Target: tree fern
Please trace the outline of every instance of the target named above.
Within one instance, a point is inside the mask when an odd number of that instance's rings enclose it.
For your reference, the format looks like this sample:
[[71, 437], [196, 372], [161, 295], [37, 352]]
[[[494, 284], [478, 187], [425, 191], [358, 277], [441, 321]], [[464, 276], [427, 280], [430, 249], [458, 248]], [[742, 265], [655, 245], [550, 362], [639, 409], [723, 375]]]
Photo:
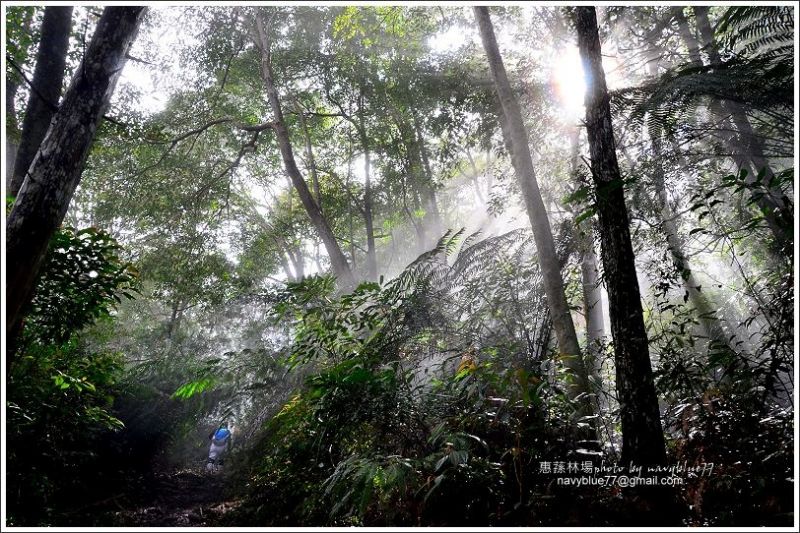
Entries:
[[757, 6], [731, 6], [727, 8], [720, 18], [715, 31], [727, 48], [738, 53], [748, 55], [757, 55], [778, 51], [782, 54], [791, 53], [793, 47], [794, 25], [793, 9], [788, 6]]
[[625, 116], [635, 126], [646, 124], [653, 134], [663, 132], [672, 135], [697, 122], [698, 110], [710, 100], [725, 100], [735, 102], [750, 112], [766, 112], [791, 128], [794, 112], [794, 82], [793, 15], [790, 7], [760, 6], [732, 6], [723, 13], [716, 29], [724, 51], [722, 65], [679, 65], [639, 86], [617, 90], [611, 94], [613, 110]]
[[646, 123], [652, 132], [661, 131], [675, 133], [681, 128], [696, 122], [698, 108], [704, 105], [709, 99], [734, 101], [753, 111], [767, 111], [774, 115], [790, 119], [793, 113], [794, 92], [793, 88], [794, 78], [791, 58], [782, 57], [775, 52], [754, 58], [734, 57], [719, 66], [682, 66], [669, 70], [659, 77], [639, 86], [616, 91], [611, 95], [614, 113], [627, 115], [629, 121], [638, 126]]

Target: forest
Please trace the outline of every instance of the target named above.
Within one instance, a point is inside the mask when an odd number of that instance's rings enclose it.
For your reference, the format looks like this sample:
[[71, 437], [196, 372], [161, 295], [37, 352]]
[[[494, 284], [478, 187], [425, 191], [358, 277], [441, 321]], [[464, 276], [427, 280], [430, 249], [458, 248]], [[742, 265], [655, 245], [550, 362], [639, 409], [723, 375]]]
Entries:
[[795, 5], [382, 5], [280, 5], [4, 5], [4, 195], [3, 522], [5, 527], [272, 527], [619, 526], [796, 528], [795, 379]]

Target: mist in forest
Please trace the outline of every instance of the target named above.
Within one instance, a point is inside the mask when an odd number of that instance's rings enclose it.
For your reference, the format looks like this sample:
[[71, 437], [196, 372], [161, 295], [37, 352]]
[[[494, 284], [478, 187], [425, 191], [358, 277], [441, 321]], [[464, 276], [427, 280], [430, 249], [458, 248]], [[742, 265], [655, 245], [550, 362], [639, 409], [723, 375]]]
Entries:
[[795, 192], [795, 7], [786, 5], [638, 6], [209, 5], [205, 6], [4, 6], [5, 44], [4, 437], [4, 526], [433, 527], [476, 526], [797, 527], [794, 478]]

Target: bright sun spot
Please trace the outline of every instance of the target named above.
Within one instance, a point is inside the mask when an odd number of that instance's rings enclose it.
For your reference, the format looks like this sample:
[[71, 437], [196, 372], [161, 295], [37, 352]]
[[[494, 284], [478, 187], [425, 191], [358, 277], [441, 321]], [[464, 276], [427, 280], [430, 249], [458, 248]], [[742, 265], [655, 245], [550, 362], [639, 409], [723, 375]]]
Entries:
[[[556, 57], [551, 69], [550, 82], [552, 87], [560, 102], [562, 108], [570, 119], [582, 116], [584, 112], [584, 97], [586, 89], [586, 83], [579, 51], [575, 46], [563, 50]], [[615, 57], [603, 56], [603, 68], [606, 79], [607, 89], [614, 90], [624, 86], [624, 81], [622, 65]]]
[[438, 33], [429, 38], [428, 44], [435, 53], [448, 53], [456, 50], [467, 42], [468, 33], [463, 27], [456, 25], [443, 32]]
[[559, 100], [564, 111], [571, 117], [577, 117], [583, 114], [586, 85], [580, 57], [577, 47], [570, 47], [558, 54], [552, 67], [550, 82], [553, 89]]

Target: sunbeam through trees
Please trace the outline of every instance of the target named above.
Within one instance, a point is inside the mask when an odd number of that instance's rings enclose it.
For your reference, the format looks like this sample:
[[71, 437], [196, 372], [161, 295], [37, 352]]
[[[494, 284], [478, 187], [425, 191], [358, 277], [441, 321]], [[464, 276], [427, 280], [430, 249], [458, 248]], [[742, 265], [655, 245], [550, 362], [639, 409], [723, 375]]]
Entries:
[[791, 5], [479, 5], [369, 4], [45, 6], [9, 2], [5, 7], [4, 411], [3, 512], [6, 527], [431, 527], [497, 526], [516, 527], [795, 527], [795, 156], [795, 7]]

